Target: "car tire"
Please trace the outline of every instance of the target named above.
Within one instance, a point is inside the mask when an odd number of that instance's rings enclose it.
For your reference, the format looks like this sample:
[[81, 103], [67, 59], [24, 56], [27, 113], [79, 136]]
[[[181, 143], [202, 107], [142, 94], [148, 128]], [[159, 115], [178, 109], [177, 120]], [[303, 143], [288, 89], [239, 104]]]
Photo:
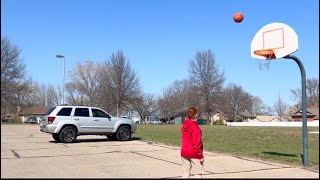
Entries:
[[107, 138], [112, 141], [118, 140], [117, 139], [116, 134], [111, 134], [113, 135], [107, 135]]
[[75, 127], [69, 126], [64, 127], [62, 130], [61, 130], [59, 134], [59, 139], [60, 137], [61, 142], [66, 143], [71, 143], [76, 141], [77, 135], [77, 129]]
[[131, 139], [131, 133], [132, 135], [130, 127], [126, 126], [122, 126], [120, 127], [119, 127], [116, 133], [117, 140], [122, 141], [127, 141]]
[[58, 134], [52, 134], [53, 139], [57, 142], [61, 142], [61, 141]]

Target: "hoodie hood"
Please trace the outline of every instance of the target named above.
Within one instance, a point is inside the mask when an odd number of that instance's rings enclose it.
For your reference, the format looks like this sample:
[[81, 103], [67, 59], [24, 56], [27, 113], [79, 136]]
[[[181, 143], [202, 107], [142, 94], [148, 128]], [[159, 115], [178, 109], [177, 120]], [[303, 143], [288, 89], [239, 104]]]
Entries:
[[183, 125], [183, 127], [182, 127], [185, 132], [187, 132], [191, 126], [197, 125], [197, 123], [198, 122], [188, 119], [187, 118]]

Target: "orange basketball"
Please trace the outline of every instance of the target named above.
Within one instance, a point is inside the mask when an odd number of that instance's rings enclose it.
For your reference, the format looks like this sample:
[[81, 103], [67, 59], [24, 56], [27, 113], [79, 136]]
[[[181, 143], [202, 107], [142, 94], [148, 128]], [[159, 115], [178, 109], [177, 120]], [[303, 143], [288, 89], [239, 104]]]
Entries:
[[235, 13], [233, 17], [233, 18], [236, 23], [239, 23], [243, 21], [244, 17], [242, 13]]

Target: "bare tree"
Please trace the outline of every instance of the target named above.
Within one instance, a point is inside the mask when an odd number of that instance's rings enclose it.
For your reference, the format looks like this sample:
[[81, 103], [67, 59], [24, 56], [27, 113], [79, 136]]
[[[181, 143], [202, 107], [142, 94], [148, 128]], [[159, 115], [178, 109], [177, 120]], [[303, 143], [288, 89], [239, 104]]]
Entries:
[[186, 111], [187, 108], [191, 106], [199, 106], [200, 104], [199, 97], [198, 93], [197, 88], [191, 81], [187, 79], [182, 79], [184, 80], [178, 80], [174, 81], [172, 85], [170, 87], [173, 93], [174, 98], [176, 103], [177, 110], [184, 111]]
[[250, 112], [256, 115], [264, 115], [268, 114], [268, 110], [266, 105], [263, 102], [260, 97], [254, 96], [251, 97], [252, 103], [252, 108]]
[[33, 82], [31, 81], [29, 85], [29, 92], [25, 94], [22, 98], [23, 104], [26, 104], [28, 106], [36, 106], [45, 105], [45, 94], [46, 90], [44, 86], [40, 87], [39, 83], [37, 82]]
[[280, 119], [281, 122], [283, 120], [281, 119], [285, 116], [285, 112], [286, 113], [288, 108], [288, 104], [285, 103], [280, 96], [280, 94], [278, 98], [278, 99], [274, 105], [274, 108], [276, 112]]
[[166, 88], [168, 89], [163, 90], [162, 96], [159, 97], [157, 101], [158, 103], [157, 105], [160, 112], [159, 113], [160, 116], [164, 116], [163, 117], [166, 123], [169, 123], [170, 118], [176, 113], [176, 108], [174, 104], [175, 100], [174, 102], [173, 95], [174, 97], [173, 92], [171, 88]]
[[310, 106], [319, 106], [319, 79], [313, 78], [309, 79], [308, 79], [306, 83], [307, 85], [305, 86], [309, 89], [307, 89], [308, 95], [308, 101]]
[[43, 106], [47, 106], [47, 98], [48, 86], [44, 84], [39, 84], [38, 87], [38, 105]]
[[[194, 59], [190, 60], [189, 65], [190, 79], [198, 89], [199, 95], [201, 102], [201, 108], [208, 116], [211, 116], [215, 109], [217, 104], [215, 103], [217, 96], [221, 93], [223, 84], [225, 80], [224, 73], [220, 71], [218, 66], [215, 61], [215, 57], [209, 48], [208, 50], [196, 53]], [[208, 118], [208, 124], [210, 123]]]
[[21, 95], [28, 89], [26, 77], [25, 65], [20, 55], [21, 50], [15, 45], [11, 43], [7, 37], [1, 37], [1, 112], [5, 112], [2, 110], [7, 110], [13, 112], [15, 111], [16, 107], [20, 105]]
[[68, 104], [73, 105], [87, 105], [85, 100], [83, 99], [87, 98], [83, 96], [81, 92], [79, 92], [77, 88], [75, 83], [70, 83], [70, 82], [66, 84], [67, 100]]
[[137, 111], [140, 116], [142, 122], [146, 121], [145, 120], [145, 117], [150, 115], [154, 112], [157, 111], [155, 97], [153, 94], [142, 93], [137, 96], [138, 97], [131, 98], [130, 103], [134, 110], [135, 109]]
[[[166, 121], [170, 120], [170, 118], [174, 118], [175, 117], [180, 116], [184, 117], [187, 107], [192, 106], [197, 106], [197, 108], [200, 104], [197, 88], [192, 84], [190, 80], [184, 79], [182, 80], [177, 80], [172, 83], [169, 87], [163, 90], [163, 94], [158, 100], [158, 105], [160, 112], [161, 115], [165, 117]], [[200, 109], [199, 112], [201, 111]]]
[[[72, 104], [79, 103], [83, 105], [93, 106], [97, 106], [98, 90], [100, 86], [98, 78], [97, 70], [97, 64], [96, 64], [91, 61], [87, 61], [83, 63], [85, 64], [77, 64], [75, 69], [71, 72], [71, 82], [68, 83], [67, 88], [68, 96], [69, 94], [68, 100], [70, 100]], [[79, 100], [79, 95], [80, 97], [80, 103]], [[77, 98], [76, 96], [77, 93]]]
[[177, 114], [183, 111], [187, 108], [188, 104], [188, 95], [187, 88], [188, 84], [187, 80], [176, 80], [169, 86], [167, 90], [166, 90], [168, 95], [170, 95], [170, 102], [172, 107], [171, 109], [174, 114]]
[[46, 106], [50, 107], [60, 104], [61, 98], [62, 93], [58, 93], [61, 92], [58, 87], [56, 88], [51, 84], [50, 83], [47, 87], [46, 102]]
[[[134, 71], [131, 67], [123, 52], [120, 50], [115, 53], [112, 53], [110, 60], [105, 62], [103, 74], [100, 75], [101, 79], [101, 86], [100, 93], [104, 95], [108, 95], [109, 100], [108, 102], [104, 101], [106, 103], [113, 104], [113, 108], [115, 105], [116, 115], [118, 116], [120, 115], [120, 111], [124, 109], [128, 104], [130, 97], [136, 97], [141, 91], [141, 86], [138, 77]], [[109, 107], [109, 105], [103, 105]]]
[[221, 109], [225, 112], [234, 114], [233, 115], [233, 119], [236, 120], [236, 116], [241, 112], [246, 110], [249, 111], [252, 109], [252, 103], [253, 105], [252, 97], [249, 93], [245, 92], [242, 87], [231, 83], [224, 89], [223, 95], [224, 99], [224, 103], [221, 105]]
[[268, 105], [267, 110], [265, 115], [269, 115], [270, 116], [275, 115], [275, 111], [274, 108], [273, 108], [269, 106]]
[[24, 91], [19, 91], [19, 103], [21, 107], [22, 110], [24, 105], [29, 107], [34, 106], [51, 106], [58, 105], [60, 102], [59, 93], [59, 89], [57, 90], [51, 85], [40, 84], [40, 83], [29, 80], [27, 84], [27, 88], [24, 89]]
[[[307, 105], [310, 106], [319, 106], [319, 80], [316, 78], [306, 79], [306, 87], [307, 101]], [[300, 109], [301, 108], [302, 94], [301, 88], [297, 88], [295, 89], [291, 89], [292, 96], [293, 96], [295, 100], [297, 100], [300, 105]]]

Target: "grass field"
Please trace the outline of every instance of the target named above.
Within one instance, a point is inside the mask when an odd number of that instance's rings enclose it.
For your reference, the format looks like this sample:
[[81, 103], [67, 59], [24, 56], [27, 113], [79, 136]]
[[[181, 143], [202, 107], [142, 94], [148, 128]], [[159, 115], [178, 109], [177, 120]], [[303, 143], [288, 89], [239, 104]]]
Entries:
[[[200, 128], [202, 129], [204, 149], [208, 151], [219, 153], [227, 153], [240, 156], [256, 158], [277, 162], [302, 166], [303, 164], [302, 158], [303, 150], [303, 136], [302, 127], [246, 127], [224, 126], [218, 126], [220, 125], [213, 126], [201, 125]], [[137, 132], [133, 134], [133, 137], [139, 138], [142, 140], [153, 141], [169, 145], [180, 146], [181, 144], [181, 135], [180, 131], [181, 125], [148, 125], [138, 124]], [[308, 152], [309, 168], [317, 170], [319, 169], [319, 134], [308, 133]], [[315, 131], [319, 131], [319, 127], [308, 127], [308, 132]]]

